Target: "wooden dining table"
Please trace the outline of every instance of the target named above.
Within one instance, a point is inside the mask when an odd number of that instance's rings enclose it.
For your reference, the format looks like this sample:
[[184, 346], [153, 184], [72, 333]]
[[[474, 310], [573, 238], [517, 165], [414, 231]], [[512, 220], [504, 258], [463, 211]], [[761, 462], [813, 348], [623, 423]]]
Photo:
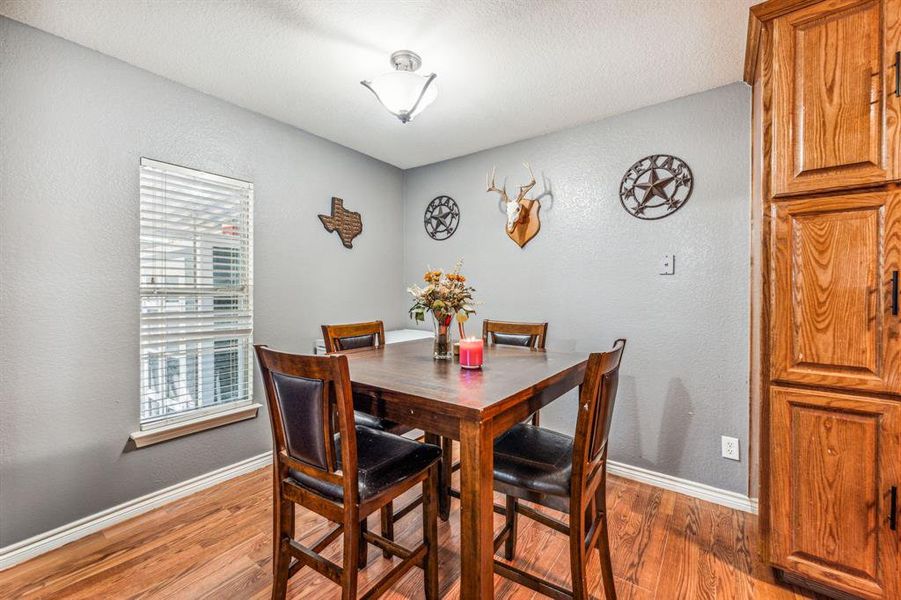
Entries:
[[505, 346], [486, 346], [483, 367], [478, 370], [462, 369], [457, 361], [432, 359], [432, 340], [416, 340], [367, 349], [347, 351], [353, 391], [370, 398], [369, 411], [376, 415], [460, 442], [461, 502], [461, 574], [460, 597], [464, 600], [493, 598], [493, 511], [493, 441], [497, 436], [583, 382], [588, 354]]

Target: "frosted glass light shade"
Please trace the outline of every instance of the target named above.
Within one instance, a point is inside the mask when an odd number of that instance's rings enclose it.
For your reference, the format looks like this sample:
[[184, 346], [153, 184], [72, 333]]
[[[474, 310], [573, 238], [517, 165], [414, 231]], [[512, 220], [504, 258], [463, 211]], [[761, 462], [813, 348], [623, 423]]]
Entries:
[[424, 76], [414, 72], [420, 66], [420, 60], [418, 56], [408, 51], [398, 51], [392, 55], [391, 60], [396, 70], [376, 77], [371, 81], [362, 81], [361, 84], [371, 91], [385, 108], [404, 123], [409, 122], [435, 100], [437, 96], [437, 85], [433, 82], [436, 77], [435, 73]]

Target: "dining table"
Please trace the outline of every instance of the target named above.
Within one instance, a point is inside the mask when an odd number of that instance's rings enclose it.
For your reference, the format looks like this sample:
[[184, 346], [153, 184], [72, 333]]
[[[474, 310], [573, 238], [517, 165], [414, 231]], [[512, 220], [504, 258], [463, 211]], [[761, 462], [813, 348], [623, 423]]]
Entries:
[[499, 345], [485, 345], [482, 369], [463, 369], [456, 360], [437, 360], [433, 358], [433, 340], [424, 339], [346, 351], [355, 398], [366, 398], [368, 412], [429, 433], [460, 441], [460, 500], [461, 504], [460, 539], [460, 598], [466, 600], [494, 598], [493, 493], [493, 446], [495, 438], [567, 392], [582, 384], [589, 354]]

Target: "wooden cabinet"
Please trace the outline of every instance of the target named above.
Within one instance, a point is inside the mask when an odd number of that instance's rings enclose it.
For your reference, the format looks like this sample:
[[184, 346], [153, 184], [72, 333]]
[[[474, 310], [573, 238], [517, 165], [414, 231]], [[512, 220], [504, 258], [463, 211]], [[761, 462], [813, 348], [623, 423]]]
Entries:
[[830, 190], [878, 183], [900, 178], [899, 100], [896, 94], [896, 52], [901, 49], [898, 0], [824, 0], [775, 18], [772, 22], [773, 191], [776, 196], [818, 190]]
[[898, 598], [901, 591], [898, 531], [891, 528], [892, 487], [901, 485], [901, 404], [835, 393], [781, 388], [775, 387], [771, 395], [773, 421], [771, 469], [778, 484], [772, 488], [772, 561], [778, 566], [812, 580], [826, 582], [843, 591], [867, 598]]
[[752, 7], [744, 79], [753, 86], [753, 164], [752, 343], [753, 360], [751, 394], [760, 429], [759, 476], [761, 550], [786, 579], [822, 591], [872, 599], [901, 599], [901, 506], [891, 507], [901, 485], [901, 313], [898, 272], [901, 268], [901, 66], [894, 63], [901, 46], [901, 0], [770, 0]]
[[773, 324], [771, 332], [772, 380], [881, 392], [901, 393], [901, 318], [898, 314], [898, 289], [899, 251], [901, 247], [901, 191], [881, 191], [869, 193], [775, 203], [771, 255], [773, 264]]

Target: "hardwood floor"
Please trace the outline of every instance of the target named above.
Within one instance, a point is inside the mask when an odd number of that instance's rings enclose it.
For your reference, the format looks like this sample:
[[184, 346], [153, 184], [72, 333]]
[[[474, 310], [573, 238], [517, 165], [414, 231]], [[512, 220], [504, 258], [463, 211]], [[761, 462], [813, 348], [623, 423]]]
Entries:
[[[269, 468], [245, 475], [117, 525], [0, 573], [0, 598], [59, 598], [268, 599], [271, 576], [271, 491]], [[636, 482], [611, 477], [608, 494], [614, 569], [619, 599], [797, 599], [817, 596], [774, 583], [770, 570], [752, 556], [756, 543], [756, 517]], [[543, 574], [558, 584], [569, 585], [569, 560], [566, 537], [522, 518], [515, 565]], [[444, 599], [459, 597], [459, 503], [454, 499], [449, 523], [439, 522], [441, 590]], [[328, 600], [340, 597], [336, 585], [307, 569], [290, 581], [289, 599]], [[421, 570], [415, 569], [383, 598], [398, 599], [423, 598]], [[296, 529], [301, 539], [313, 540], [325, 532], [325, 520], [299, 509]], [[522, 600], [538, 598], [532, 591], [495, 576], [495, 598]], [[396, 524], [397, 540], [410, 546], [420, 535], [420, 512], [416, 511]], [[393, 564], [370, 546], [368, 567], [361, 573], [361, 590]], [[590, 588], [595, 598], [601, 598], [598, 560], [590, 562]], [[340, 562], [340, 538], [326, 550], [327, 557]], [[377, 519], [370, 520], [370, 527], [377, 527]]]

